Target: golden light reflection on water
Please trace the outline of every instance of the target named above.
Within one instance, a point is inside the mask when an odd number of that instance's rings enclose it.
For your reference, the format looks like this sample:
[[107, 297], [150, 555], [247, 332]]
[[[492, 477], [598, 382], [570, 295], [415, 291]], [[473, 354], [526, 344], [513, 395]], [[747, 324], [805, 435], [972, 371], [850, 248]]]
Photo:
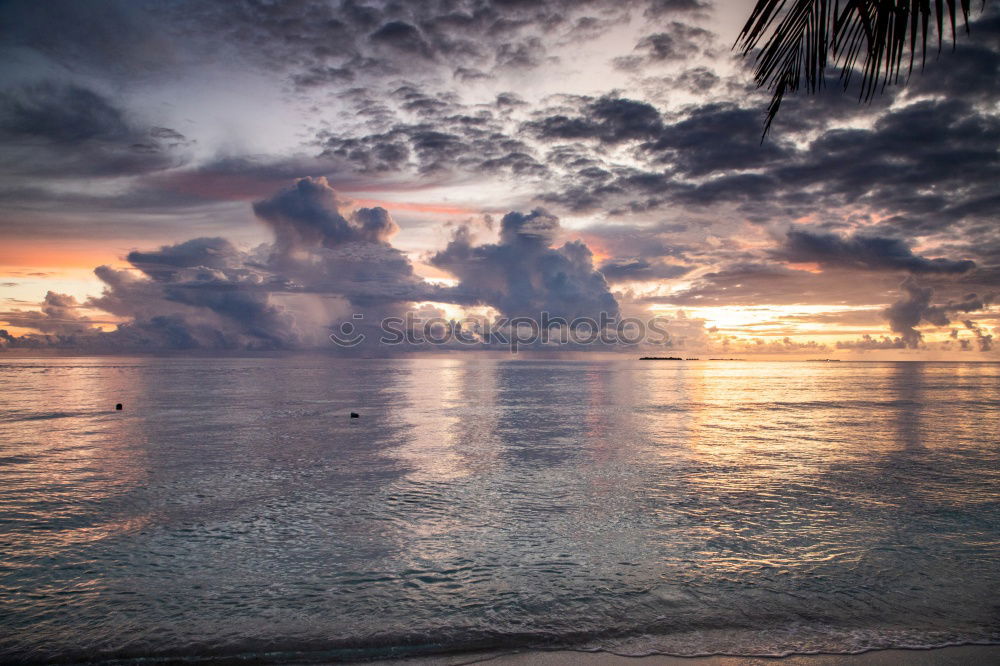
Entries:
[[[141, 483], [144, 476], [142, 449], [133, 445], [143, 437], [140, 421], [113, 412], [115, 396], [138, 394], [129, 375], [106, 371], [102, 366], [71, 360], [45, 361], [45, 366], [25, 369], [20, 382], [4, 385], [6, 420], [0, 423], [0, 441], [4, 442], [1, 456], [21, 463], [4, 474], [6, 491], [23, 491], [14, 496], [4, 493], [2, 509], [20, 514], [24, 520], [49, 520], [55, 515], [69, 521], [84, 513], [86, 505], [105, 501]], [[53, 551], [130, 529], [142, 522], [141, 520], [114, 521], [40, 533], [38, 546]]]
[[441, 359], [431, 371], [419, 360], [406, 361], [406, 377], [401, 388], [403, 396], [397, 418], [410, 427], [404, 443], [392, 452], [409, 468], [408, 478], [420, 482], [441, 482], [465, 476], [471, 473], [465, 456], [460, 453], [462, 441], [460, 407], [465, 403], [467, 386], [467, 368], [460, 358]]

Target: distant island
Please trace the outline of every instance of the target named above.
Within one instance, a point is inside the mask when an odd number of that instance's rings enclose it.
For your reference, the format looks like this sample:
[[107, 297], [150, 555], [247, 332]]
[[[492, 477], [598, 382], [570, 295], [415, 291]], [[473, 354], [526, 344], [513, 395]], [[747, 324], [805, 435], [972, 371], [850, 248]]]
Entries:
[[807, 359], [807, 362], [839, 362], [843, 359]]

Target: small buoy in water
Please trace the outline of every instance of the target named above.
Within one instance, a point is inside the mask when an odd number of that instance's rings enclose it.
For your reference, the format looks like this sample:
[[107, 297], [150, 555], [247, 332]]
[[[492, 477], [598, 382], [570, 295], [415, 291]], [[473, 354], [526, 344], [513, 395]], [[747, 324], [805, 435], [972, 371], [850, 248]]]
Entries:
[[121, 403], [117, 403], [115, 407], [115, 409], [119, 411], [123, 410], [123, 404]]
[[355, 412], [351, 412], [350, 414], [350, 418], [359, 418], [359, 414]]

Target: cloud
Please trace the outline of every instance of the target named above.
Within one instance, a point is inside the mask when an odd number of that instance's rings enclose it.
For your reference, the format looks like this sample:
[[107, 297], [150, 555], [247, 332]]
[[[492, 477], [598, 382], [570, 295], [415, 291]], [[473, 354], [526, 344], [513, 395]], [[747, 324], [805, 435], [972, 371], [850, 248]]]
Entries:
[[877, 338], [869, 334], [864, 334], [860, 340], [846, 341], [839, 341], [835, 344], [837, 349], [859, 350], [899, 349], [907, 347], [903, 339], [899, 337], [882, 336]]
[[383, 45], [409, 55], [415, 55], [425, 58], [430, 58], [434, 55], [432, 49], [418, 29], [409, 23], [399, 20], [394, 20], [384, 24], [370, 35], [370, 40], [377, 45]]
[[[912, 273], [934, 294], [923, 309], [930, 316], [965, 292], [988, 293], [1000, 283], [1000, 235], [997, 230], [1000, 129], [996, 110], [1000, 15], [987, 10], [955, 50], [871, 105], [860, 105], [833, 80], [821, 96], [792, 96], [770, 140], [759, 144], [765, 97], [749, 89], [703, 28], [707, 4], [696, 0], [569, 1], [435, 0], [419, 3], [304, 0], [294, 3], [108, 3], [99, 22], [74, 4], [5, 3], [0, 49], [24, 63], [0, 82], [0, 199], [6, 239], [26, 240], [61, 233], [76, 241], [123, 235], [117, 246], [135, 246], [125, 276], [103, 271], [109, 299], [118, 298], [134, 344], [269, 347], [304, 345], [351, 308], [368, 313], [394, 312], [412, 302], [503, 303], [512, 311], [558, 300], [554, 267], [585, 286], [568, 296], [567, 310], [600, 304], [609, 284], [636, 283], [637, 305], [861, 304], [880, 310], [894, 299], [901, 272]], [[407, 256], [391, 244], [397, 224], [380, 208], [356, 210], [332, 189], [398, 200], [448, 200], [490, 212], [546, 208], [552, 218], [573, 219], [571, 234], [541, 217], [484, 246], [466, 237], [468, 261], [453, 257], [457, 287], [432, 286], [417, 276]], [[437, 247], [426, 214], [400, 211], [410, 249]], [[236, 85], [270, 114], [249, 114], [220, 101], [220, 83]], [[274, 236], [262, 247], [247, 251], [225, 239], [250, 237], [260, 229]], [[494, 291], [465, 264], [477, 261], [500, 276]], [[247, 227], [246, 202], [255, 201], [260, 225]], [[516, 246], [533, 248], [519, 265], [508, 256]], [[614, 72], [614, 55], [639, 68]], [[580, 258], [576, 256], [566, 237], [582, 239]], [[776, 239], [792, 219], [800, 226]], [[595, 77], [576, 88], [593, 64]]]
[[593, 138], [605, 143], [617, 143], [628, 140], [649, 138], [655, 136], [662, 128], [660, 113], [650, 104], [625, 98], [606, 96], [588, 103], [577, 116], [554, 115], [525, 123], [524, 128], [538, 137], [547, 140], [561, 140]]
[[697, 12], [706, 10], [712, 7], [712, 3], [698, 0], [650, 0], [645, 12], [647, 16], [657, 18], [665, 14], [688, 12]]
[[992, 350], [993, 336], [983, 331], [984, 330], [971, 320], [967, 319], [963, 321], [964, 326], [975, 335], [980, 351], [987, 352]]
[[93, 331], [95, 322], [80, 313], [81, 305], [73, 296], [50, 291], [46, 293], [38, 311], [27, 311], [17, 310], [0, 313], [3, 320], [10, 324], [39, 331], [46, 334], [52, 334], [61, 340], [67, 340], [76, 335], [83, 334]]
[[570, 320], [581, 316], [596, 317], [603, 312], [613, 316], [618, 314], [618, 305], [603, 275], [594, 269], [592, 253], [584, 243], [577, 241], [569, 242], [557, 248], [550, 247], [561, 230], [558, 219], [541, 208], [526, 214], [512, 211], [502, 218], [499, 243], [473, 245], [468, 228], [460, 227], [446, 248], [431, 257], [430, 263], [456, 276], [460, 280], [454, 291], [458, 298], [470, 304], [490, 305], [509, 317], [527, 316], [536, 318], [543, 312]]
[[668, 264], [660, 262], [653, 262], [639, 258], [629, 259], [610, 259], [601, 264], [599, 270], [611, 284], [630, 281], [644, 281], [676, 278], [684, 275], [691, 271], [692, 267], [673, 264]]
[[[521, 104], [513, 94], [500, 94], [494, 104], [463, 105], [456, 102], [452, 95], [430, 94], [413, 85], [398, 87], [391, 95], [399, 101], [402, 110], [392, 111], [385, 109], [367, 122], [360, 132], [349, 133], [339, 128], [318, 132], [317, 139], [323, 159], [342, 161], [345, 167], [367, 174], [415, 174], [465, 179], [478, 174], [526, 176], [543, 174], [547, 171], [532, 147], [516, 135], [508, 115]], [[419, 115], [421, 122], [412, 122], [411, 114]], [[363, 105], [364, 97], [354, 102]]]
[[970, 260], [953, 260], [942, 258], [931, 258], [915, 255], [907, 243], [897, 238], [856, 234], [845, 237], [837, 234], [816, 232], [802, 229], [791, 229], [787, 233], [783, 244], [772, 253], [775, 257], [794, 263], [804, 263], [815, 262], [825, 266], [843, 267], [864, 270], [904, 270], [914, 273], [958, 274], [965, 273], [976, 267], [975, 262]]
[[705, 29], [674, 21], [666, 26], [667, 30], [647, 35], [635, 45], [634, 54], [617, 58], [613, 62], [617, 68], [629, 71], [639, 70], [661, 62], [689, 60], [698, 56], [714, 41], [714, 34]]
[[253, 203], [253, 212], [270, 226], [275, 236], [276, 251], [285, 254], [300, 248], [319, 247], [332, 248], [351, 242], [386, 243], [400, 229], [383, 208], [364, 208], [356, 210], [350, 220], [338, 212], [343, 203], [324, 177], [312, 178], [307, 177], [298, 180], [296, 184], [272, 197]]
[[227, 239], [217, 238], [198, 238], [170, 246], [165, 246], [156, 251], [132, 251], [127, 256], [127, 260], [134, 266], [155, 279], [167, 280], [175, 277], [182, 269], [199, 267], [216, 270], [223, 270], [237, 266], [244, 261], [242, 254]]
[[237, 58], [285, 75], [298, 87], [339, 86], [361, 79], [374, 86], [401, 77], [457, 71], [481, 71], [485, 73], [512, 68], [534, 68], [547, 61], [550, 47], [561, 39], [573, 39], [583, 25], [593, 38], [626, 21], [633, 2], [621, 4], [573, 0], [553, 0], [543, 3], [502, 0], [472, 0], [458, 4], [450, 0], [429, 0], [419, 3], [374, 3], [309, 1], [290, 4], [264, 5], [239, 0], [225, 3], [191, 3], [181, 11], [159, 10], [151, 17], [171, 27], [185, 29], [188, 43], [210, 53], [213, 42], [230, 44]]
[[275, 241], [248, 252], [219, 237], [197, 238], [148, 251], [134, 250], [127, 255], [131, 270], [99, 266], [94, 272], [103, 284], [103, 293], [86, 301], [86, 307], [102, 310], [124, 320], [114, 331], [102, 332], [90, 326], [90, 321], [70, 315], [76, 304], [64, 297], [50, 293], [41, 311], [18, 318], [17, 323], [44, 333], [61, 333], [59, 340], [31, 337], [10, 339], [17, 345], [68, 344], [67, 334], [75, 334], [73, 344], [81, 348], [178, 349], [283, 349], [315, 346], [324, 343], [328, 327], [336, 322], [337, 301], [377, 321], [399, 305], [436, 296], [440, 290], [416, 276], [408, 259], [388, 242], [399, 227], [383, 208], [359, 208], [345, 215], [340, 210], [345, 204], [323, 178], [305, 178], [254, 205], [254, 211], [272, 230]]
[[912, 276], [908, 276], [900, 286], [901, 298], [887, 308], [884, 313], [890, 324], [891, 330], [899, 334], [904, 346], [918, 349], [924, 336], [915, 328], [924, 321], [939, 327], [947, 326], [950, 322], [950, 316], [958, 312], [969, 312], [981, 310], [988, 306], [990, 299], [981, 299], [975, 294], [969, 294], [962, 301], [956, 302], [951, 301], [943, 305], [930, 305], [934, 290], [930, 287], [922, 287]]
[[4, 95], [0, 109], [0, 129], [9, 135], [43, 138], [58, 143], [74, 143], [90, 140], [103, 140], [118, 141], [129, 138], [132, 132], [121, 111], [95, 92], [75, 85], [57, 85], [51, 82], [44, 82], [9, 91]]
[[[415, 274], [408, 258], [388, 242], [398, 227], [383, 208], [360, 208], [345, 214], [345, 203], [323, 178], [303, 178], [272, 196], [255, 203], [252, 210], [274, 233], [274, 241], [245, 252], [221, 237], [201, 237], [151, 250], [136, 250], [128, 253], [129, 270], [101, 266], [94, 271], [103, 284], [103, 293], [86, 301], [86, 307], [101, 310], [124, 320], [114, 331], [102, 332], [74, 312], [79, 306], [72, 298], [50, 292], [41, 311], [7, 319], [58, 338], [33, 336], [9, 337], [8, 346], [74, 345], [82, 349], [285, 349], [317, 346], [340, 317], [359, 314], [372, 326], [385, 316], [398, 315], [410, 304], [429, 301], [492, 306], [507, 316], [540, 316], [542, 312], [571, 319], [581, 316], [617, 315], [618, 306], [602, 274], [594, 269], [592, 253], [583, 242], [575, 241], [552, 247], [562, 231], [557, 218], [540, 209], [527, 214], [512, 212], [503, 217], [498, 242], [474, 246], [467, 227], [460, 227], [446, 249], [434, 255], [430, 263], [454, 274], [460, 281], [454, 288], [429, 284]], [[344, 304], [338, 313], [334, 303], [324, 304], [323, 298]], [[295, 298], [314, 299], [296, 304]]]
[[21, 176], [31, 175], [93, 177], [151, 173], [181, 164], [184, 158], [179, 150], [190, 143], [176, 130], [163, 127], [143, 127], [127, 117], [124, 111], [98, 92], [78, 85], [42, 81], [3, 90], [0, 94], [0, 140], [6, 149], [0, 167], [6, 173]]
[[127, 347], [159, 349], [278, 349], [299, 346], [300, 336], [292, 315], [283, 308], [271, 302], [268, 292], [277, 286], [269, 272], [256, 266], [252, 256], [241, 252], [221, 238], [199, 238], [145, 253], [133, 251], [128, 258], [138, 272], [101, 266], [94, 271], [104, 285], [104, 293], [89, 300], [87, 305], [127, 319], [116, 331], [101, 335]]

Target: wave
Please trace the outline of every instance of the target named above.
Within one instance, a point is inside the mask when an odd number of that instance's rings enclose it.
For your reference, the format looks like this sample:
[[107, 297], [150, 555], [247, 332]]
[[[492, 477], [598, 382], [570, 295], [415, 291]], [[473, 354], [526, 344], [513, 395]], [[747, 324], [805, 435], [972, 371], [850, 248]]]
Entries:
[[281, 642], [253, 641], [215, 646], [205, 642], [175, 648], [134, 645], [105, 652], [83, 649], [65, 652], [0, 650], [4, 662], [13, 664], [70, 663], [107, 664], [210, 663], [255, 663], [296, 664], [467, 655], [493, 656], [510, 651], [568, 651], [611, 654], [623, 657], [663, 656], [688, 658], [705, 657], [776, 658], [803, 655], [854, 655], [886, 649], [927, 650], [961, 646], [1000, 646], [1000, 633], [985, 635], [962, 635], [946, 632], [905, 629], [854, 629], [823, 626], [790, 625], [782, 628], [764, 630], [720, 629], [662, 634], [627, 633], [598, 635], [584, 633], [554, 634], [544, 632], [502, 633], [480, 632], [463, 636], [459, 632], [387, 634], [325, 642], [308, 640]]

